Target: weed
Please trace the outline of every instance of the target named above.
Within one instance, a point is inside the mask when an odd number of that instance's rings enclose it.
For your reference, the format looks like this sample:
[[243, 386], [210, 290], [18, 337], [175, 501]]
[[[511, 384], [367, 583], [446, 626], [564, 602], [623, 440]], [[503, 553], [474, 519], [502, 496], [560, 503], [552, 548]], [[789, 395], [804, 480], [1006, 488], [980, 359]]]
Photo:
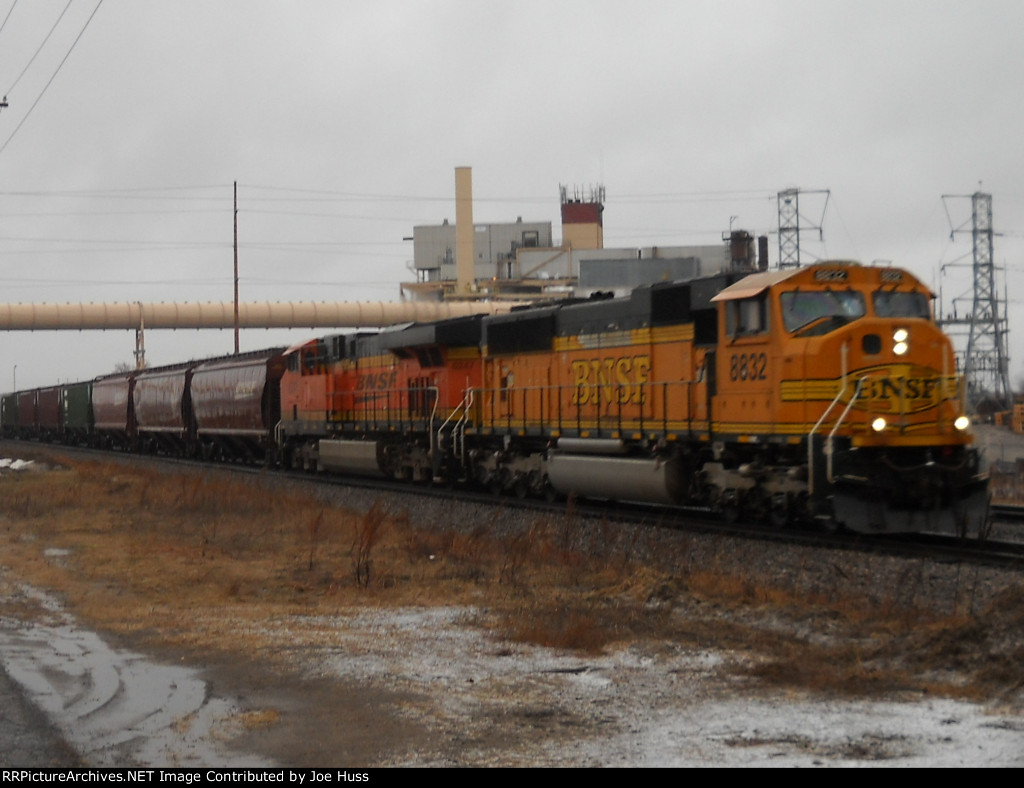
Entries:
[[552, 608], [546, 607], [522, 610], [518, 616], [507, 621], [508, 633], [512, 639], [531, 643], [544, 647], [573, 650], [594, 654], [599, 654], [612, 638], [612, 629], [595, 608], [588, 606], [559, 605]]
[[317, 545], [320, 539], [320, 533], [324, 518], [325, 511], [321, 507], [309, 523], [308, 528], [310, 545], [309, 552], [308, 569], [312, 572], [314, 564], [314, 559]]
[[[25, 581], [61, 591], [78, 606], [76, 613], [109, 630], [146, 633], [172, 644], [223, 649], [258, 641], [262, 623], [273, 618], [367, 605], [471, 605], [501, 639], [598, 654], [624, 638], [651, 638], [667, 644], [737, 652], [740, 675], [767, 685], [851, 694], [872, 694], [905, 690], [969, 694], [1024, 686], [1024, 656], [1017, 636], [1024, 623], [1024, 590], [985, 611], [977, 599], [978, 576], [964, 572], [947, 618], [925, 616], [917, 607], [928, 588], [923, 565], [910, 563], [891, 588], [872, 588], [868, 594], [842, 592], [844, 566], [800, 566], [788, 577], [758, 575], [740, 556], [735, 541], [678, 537], [659, 541], [656, 529], [624, 528], [610, 521], [591, 524], [577, 516], [571, 500], [562, 516], [538, 518], [501, 535], [484, 525], [467, 531], [443, 522], [421, 522], [405, 511], [391, 513], [380, 499], [361, 514], [333, 508], [304, 491], [261, 479], [256, 484], [217, 473], [174, 473], [74, 461], [63, 471], [0, 477], [0, 548]], [[43, 555], [51, 546], [65, 550], [59, 562]], [[958, 683], [947, 679], [956, 670], [967, 677]]]
[[360, 588], [368, 588], [371, 580], [372, 562], [372, 551], [381, 538], [386, 516], [384, 508], [378, 499], [356, 524], [352, 550], [352, 557], [356, 583]]

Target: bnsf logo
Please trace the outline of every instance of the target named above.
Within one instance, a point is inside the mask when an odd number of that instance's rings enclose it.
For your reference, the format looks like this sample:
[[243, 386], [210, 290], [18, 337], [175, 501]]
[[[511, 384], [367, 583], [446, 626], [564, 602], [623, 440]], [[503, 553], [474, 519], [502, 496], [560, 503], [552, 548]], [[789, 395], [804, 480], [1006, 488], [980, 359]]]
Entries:
[[360, 391], [376, 391], [396, 388], [398, 370], [392, 370], [376, 373], [358, 375], [356, 389]]
[[924, 369], [882, 367], [857, 373], [858, 377], [865, 375], [855, 407], [875, 411], [898, 413], [916, 413], [937, 406], [939, 402], [956, 396], [956, 377], [949, 377], [944, 386], [942, 377]]
[[578, 405], [616, 402], [620, 404], [643, 404], [646, 396], [642, 384], [649, 382], [651, 362], [648, 354], [629, 357], [610, 357], [575, 360], [571, 362], [574, 391], [571, 402]]

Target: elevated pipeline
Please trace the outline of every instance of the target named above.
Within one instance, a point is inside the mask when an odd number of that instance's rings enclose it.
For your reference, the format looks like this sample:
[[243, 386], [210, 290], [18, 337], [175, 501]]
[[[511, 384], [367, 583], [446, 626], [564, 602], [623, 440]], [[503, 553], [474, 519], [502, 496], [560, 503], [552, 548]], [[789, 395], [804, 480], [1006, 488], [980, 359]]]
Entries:
[[[0, 330], [12, 331], [65, 330], [172, 329], [232, 329], [236, 326], [233, 302], [214, 302], [136, 303], [0, 304]], [[409, 322], [427, 322], [478, 314], [496, 314], [509, 311], [515, 304], [507, 302], [454, 301], [450, 302], [251, 302], [238, 304], [238, 328], [349, 328], [380, 327]]]

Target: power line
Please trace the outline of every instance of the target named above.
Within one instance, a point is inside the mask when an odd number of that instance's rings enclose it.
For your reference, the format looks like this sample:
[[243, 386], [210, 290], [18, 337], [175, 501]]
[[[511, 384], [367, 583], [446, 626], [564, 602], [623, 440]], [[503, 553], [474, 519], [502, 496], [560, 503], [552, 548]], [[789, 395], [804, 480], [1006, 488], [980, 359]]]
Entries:
[[0, 155], [4, 152], [12, 140], [17, 134], [34, 110], [70, 56], [72, 52], [102, 4], [103, 0], [98, 0], [97, 4], [83, 26], [81, 30], [72, 43], [70, 47], [51, 77], [44, 86], [39, 95], [11, 134], [0, 148]]
[[[77, 190], [73, 189], [34, 191], [28, 190], [0, 191], [0, 196], [35, 197], [88, 197], [93, 196], [116, 197], [127, 195], [133, 195], [146, 192], [172, 192], [223, 189], [224, 184], [203, 184], [197, 185], [162, 186], [154, 187], [127, 187], [111, 189], [85, 189]], [[223, 199], [222, 195], [216, 199]]]
[[7, 95], [11, 95], [14, 89], [45, 46], [70, 7], [73, 0], [68, 0], [67, 4], [49, 31], [36, 51], [8, 90]]
[[17, 0], [14, 0], [2, 24], [0, 24], [0, 32], [2, 32], [6, 25], [13, 11], [17, 4]]

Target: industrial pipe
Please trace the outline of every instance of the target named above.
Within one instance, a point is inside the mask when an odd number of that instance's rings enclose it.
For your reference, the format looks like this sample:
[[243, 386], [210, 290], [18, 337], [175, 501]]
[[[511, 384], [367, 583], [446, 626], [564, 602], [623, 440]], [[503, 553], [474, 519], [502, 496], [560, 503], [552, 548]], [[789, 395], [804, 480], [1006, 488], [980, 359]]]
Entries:
[[[231, 329], [235, 326], [234, 302], [194, 303], [136, 303], [66, 304], [0, 304], [0, 330], [88, 330], [147, 329]], [[325, 303], [303, 302], [255, 302], [239, 304], [238, 325], [242, 328], [347, 328], [381, 327], [408, 322], [428, 322], [477, 314], [496, 314], [509, 311], [515, 304], [508, 302], [459, 301], [455, 302], [343, 302]]]

